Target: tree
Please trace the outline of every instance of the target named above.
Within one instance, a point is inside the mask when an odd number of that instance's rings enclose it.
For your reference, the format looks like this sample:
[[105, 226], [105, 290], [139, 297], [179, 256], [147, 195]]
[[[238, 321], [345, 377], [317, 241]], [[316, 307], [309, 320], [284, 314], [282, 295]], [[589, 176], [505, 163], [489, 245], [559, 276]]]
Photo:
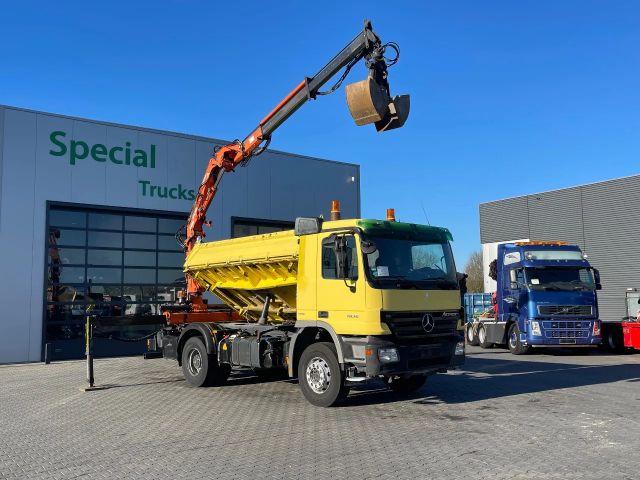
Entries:
[[465, 267], [465, 272], [468, 276], [467, 281], [467, 288], [469, 293], [478, 293], [484, 291], [483, 268], [483, 259], [481, 250], [472, 253]]

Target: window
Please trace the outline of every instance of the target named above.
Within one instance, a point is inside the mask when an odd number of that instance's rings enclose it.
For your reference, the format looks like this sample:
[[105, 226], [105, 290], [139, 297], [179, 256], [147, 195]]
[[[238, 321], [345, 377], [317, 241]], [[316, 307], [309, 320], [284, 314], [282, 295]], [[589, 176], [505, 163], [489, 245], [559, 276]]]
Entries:
[[[333, 243], [328, 244], [323, 244], [322, 249], [322, 276], [326, 279], [338, 279], [338, 272], [335, 249]], [[358, 260], [354, 235], [349, 235], [344, 237], [346, 245], [345, 271], [347, 278], [354, 279], [358, 279]]]
[[[184, 277], [181, 269], [184, 262], [184, 253], [174, 237], [175, 233], [186, 221], [186, 214], [159, 214], [137, 211], [54, 205], [49, 205], [46, 244], [47, 279], [44, 295], [45, 310], [44, 343], [53, 342], [54, 359], [81, 358], [84, 351], [83, 332], [87, 308], [92, 305], [94, 313], [107, 316], [160, 314], [160, 303], [175, 301], [177, 290], [184, 288]], [[107, 344], [98, 349], [101, 355], [129, 353], [141, 353], [144, 349], [143, 342], [126, 344], [96, 339]], [[145, 331], [133, 336], [143, 336]]]
[[294, 227], [294, 222], [253, 219], [249, 219], [232, 217], [232, 237], [235, 238], [253, 235], [257, 235], [270, 233], [287, 230], [292, 230]]

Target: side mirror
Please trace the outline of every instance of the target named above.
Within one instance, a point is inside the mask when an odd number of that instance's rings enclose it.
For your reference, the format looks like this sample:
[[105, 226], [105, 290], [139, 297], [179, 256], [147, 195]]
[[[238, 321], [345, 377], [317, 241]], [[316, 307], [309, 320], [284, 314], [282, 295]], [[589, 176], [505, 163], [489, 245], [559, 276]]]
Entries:
[[297, 217], [295, 222], [294, 232], [296, 236], [300, 236], [312, 234], [316, 234], [321, 232], [322, 228], [323, 219], [314, 217]]
[[593, 271], [594, 275], [595, 285], [596, 290], [601, 290], [602, 288], [600, 274], [599, 270], [594, 268]]
[[334, 250], [336, 258], [336, 274], [337, 278], [343, 279], [347, 277], [346, 266], [346, 240], [344, 236], [335, 236], [334, 239]]

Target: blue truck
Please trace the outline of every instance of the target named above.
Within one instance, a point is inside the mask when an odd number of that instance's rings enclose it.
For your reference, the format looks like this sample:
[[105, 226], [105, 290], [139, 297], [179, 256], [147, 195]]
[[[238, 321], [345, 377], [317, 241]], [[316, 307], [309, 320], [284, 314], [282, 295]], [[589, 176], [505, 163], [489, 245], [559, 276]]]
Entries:
[[561, 242], [516, 242], [497, 245], [497, 258], [491, 263], [489, 275], [498, 283], [491, 310], [467, 319], [467, 342], [489, 349], [495, 345], [506, 345], [512, 354], [519, 355], [529, 352], [531, 348], [544, 347], [575, 347], [596, 346], [601, 343], [601, 324], [599, 317], [596, 290], [601, 288], [599, 271], [591, 266], [579, 247]]

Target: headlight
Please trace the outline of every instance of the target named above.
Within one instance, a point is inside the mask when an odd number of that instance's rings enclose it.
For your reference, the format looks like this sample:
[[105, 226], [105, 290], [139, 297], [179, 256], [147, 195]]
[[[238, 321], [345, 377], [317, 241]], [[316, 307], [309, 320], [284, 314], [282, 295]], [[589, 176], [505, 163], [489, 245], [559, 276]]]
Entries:
[[455, 350], [455, 354], [456, 356], [460, 356], [464, 355], [465, 351], [465, 346], [464, 342], [458, 342], [456, 345]]
[[378, 357], [381, 363], [388, 363], [395, 362], [399, 361], [399, 357], [398, 352], [396, 348], [382, 348], [378, 350]]
[[541, 336], [541, 334], [540, 323], [537, 321], [532, 321], [531, 324], [532, 330], [532, 334], [536, 336]]

